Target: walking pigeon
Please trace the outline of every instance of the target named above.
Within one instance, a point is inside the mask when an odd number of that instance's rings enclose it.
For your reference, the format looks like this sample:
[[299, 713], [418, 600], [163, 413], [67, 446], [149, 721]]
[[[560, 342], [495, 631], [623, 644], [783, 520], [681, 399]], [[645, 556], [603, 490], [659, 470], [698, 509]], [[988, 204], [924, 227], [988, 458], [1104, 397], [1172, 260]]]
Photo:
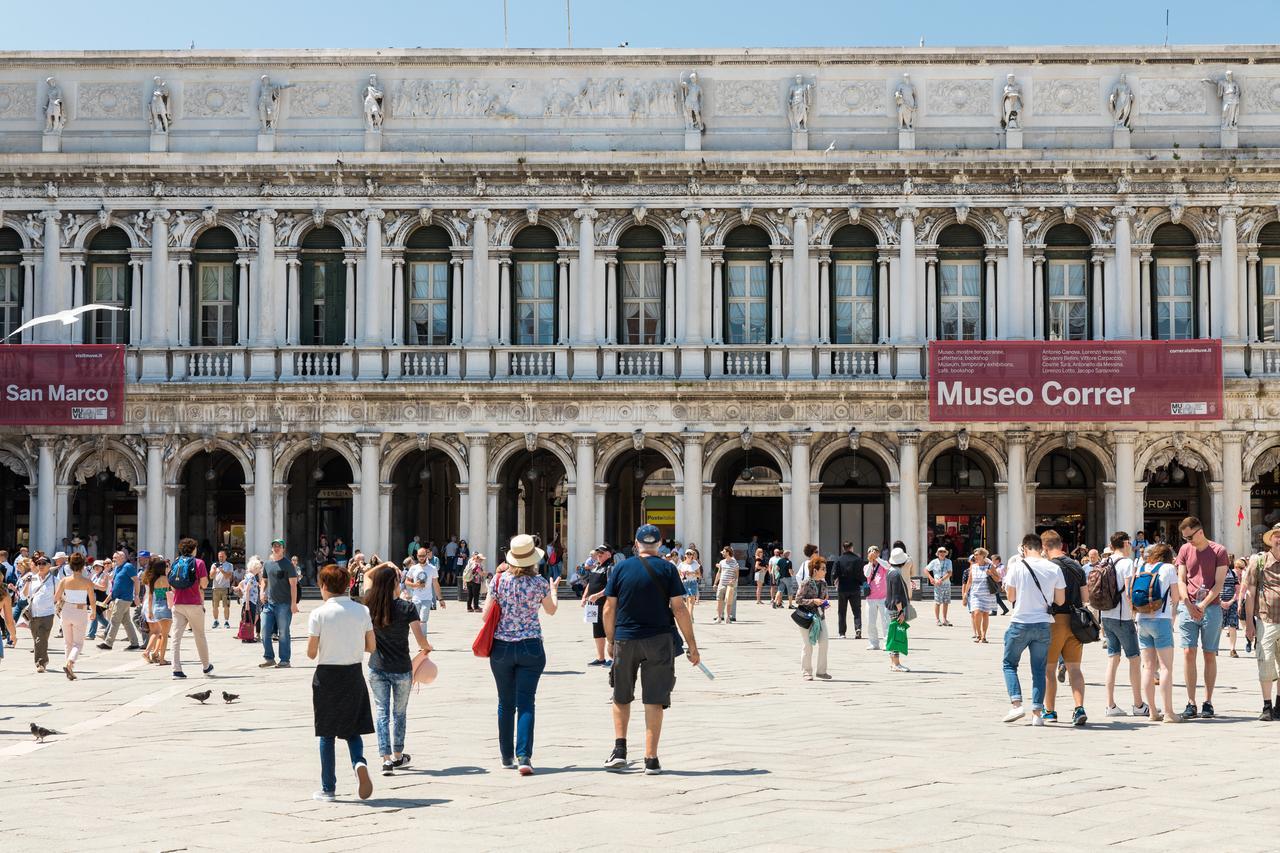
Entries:
[[225, 703], [230, 704], [239, 698], [239, 694], [232, 694], [222, 690], [222, 698], [224, 699]]
[[39, 726], [34, 723], [30, 723], [30, 730], [37, 743], [43, 743], [46, 737], [62, 733]]
[[212, 690], [206, 690], [201, 692], [187, 695], [187, 698], [191, 698], [196, 700], [203, 704], [209, 699], [212, 694]]

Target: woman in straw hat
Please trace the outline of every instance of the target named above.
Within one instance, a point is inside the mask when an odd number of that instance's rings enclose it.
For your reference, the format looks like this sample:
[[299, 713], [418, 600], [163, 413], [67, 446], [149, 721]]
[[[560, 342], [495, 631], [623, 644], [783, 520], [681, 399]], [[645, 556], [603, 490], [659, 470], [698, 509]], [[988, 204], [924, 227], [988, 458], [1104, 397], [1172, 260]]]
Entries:
[[556, 613], [559, 578], [549, 581], [537, 573], [544, 554], [530, 535], [522, 534], [511, 539], [506, 558], [507, 570], [495, 579], [489, 599], [491, 607], [495, 602], [501, 608], [501, 617], [495, 630], [490, 662], [498, 693], [498, 716], [499, 742], [503, 768], [517, 768], [522, 776], [533, 775], [532, 758], [536, 689], [546, 663], [538, 612], [540, 607], [548, 614]]

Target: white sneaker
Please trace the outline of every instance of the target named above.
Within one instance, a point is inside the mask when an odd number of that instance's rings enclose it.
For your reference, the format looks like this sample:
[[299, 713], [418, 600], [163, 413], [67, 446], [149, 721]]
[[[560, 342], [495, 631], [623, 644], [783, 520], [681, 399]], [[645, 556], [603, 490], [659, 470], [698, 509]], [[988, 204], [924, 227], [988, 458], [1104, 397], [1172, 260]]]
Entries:
[[1150, 712], [1149, 706], [1145, 702], [1140, 706], [1131, 706], [1131, 714], [1136, 717], [1141, 716], [1148, 716]]
[[875, 651], [879, 651], [880, 649], [879, 645], [874, 643], [868, 643], [867, 650]]
[[1019, 705], [1017, 706], [1012, 706], [1006, 714], [1002, 717], [1002, 722], [1007, 723], [1017, 721], [1025, 716], [1026, 710], [1024, 706]]
[[890, 666], [890, 670], [894, 672], [911, 672], [908, 668], [900, 664], [895, 664]]
[[324, 791], [317, 791], [312, 794], [312, 799], [321, 802], [335, 802], [335, 795], [336, 794]]
[[1121, 717], [1128, 716], [1128, 713], [1118, 706], [1110, 706], [1105, 709], [1105, 717]]
[[1031, 721], [1031, 726], [1037, 726], [1041, 727], [1045, 725], [1042, 715], [1038, 714], [1033, 714]]

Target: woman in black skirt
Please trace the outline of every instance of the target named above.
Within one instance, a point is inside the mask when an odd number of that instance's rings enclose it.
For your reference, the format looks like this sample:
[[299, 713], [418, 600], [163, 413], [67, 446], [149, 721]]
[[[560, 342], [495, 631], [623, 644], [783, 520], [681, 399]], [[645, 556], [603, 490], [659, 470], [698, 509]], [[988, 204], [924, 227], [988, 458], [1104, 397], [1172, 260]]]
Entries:
[[367, 800], [372, 793], [372, 779], [364, 758], [362, 735], [375, 732], [362, 665], [364, 653], [376, 651], [376, 640], [368, 608], [349, 598], [350, 579], [347, 571], [331, 563], [320, 570], [318, 579], [324, 601], [309, 617], [308, 657], [317, 662], [312, 684], [315, 735], [320, 739], [322, 788], [313, 795], [314, 800], [332, 802], [336, 794], [335, 738], [345, 739], [358, 783], [358, 797]]

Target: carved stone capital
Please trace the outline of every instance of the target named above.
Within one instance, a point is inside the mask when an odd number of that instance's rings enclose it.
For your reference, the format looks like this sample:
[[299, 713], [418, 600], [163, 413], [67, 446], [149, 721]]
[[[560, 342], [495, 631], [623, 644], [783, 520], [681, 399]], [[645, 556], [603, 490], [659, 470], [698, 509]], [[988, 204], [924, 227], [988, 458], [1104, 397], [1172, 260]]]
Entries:
[[1012, 445], [1024, 445], [1029, 442], [1031, 435], [1030, 431], [1026, 430], [1012, 430], [1005, 434], [1007, 442]]
[[914, 220], [918, 215], [918, 211], [916, 208], [909, 206], [905, 206], [895, 209], [895, 216], [899, 219], [903, 219]]
[[267, 208], [254, 211], [253, 216], [260, 222], [272, 222], [278, 217], [278, 213], [275, 209]]
[[593, 208], [581, 208], [574, 211], [574, 216], [580, 220], [585, 221], [594, 221], [599, 215], [599, 211]]
[[355, 434], [356, 439], [361, 447], [367, 447], [376, 446], [381, 438], [381, 433], [371, 433], [364, 432]]
[[1238, 205], [1225, 205], [1219, 208], [1219, 214], [1224, 219], [1235, 219], [1243, 213], [1243, 208]]
[[474, 221], [489, 220], [492, 216], [492, 211], [488, 209], [471, 209], [468, 214]]
[[704, 211], [700, 208], [686, 208], [680, 212], [683, 219], [699, 219], [704, 215]]
[[384, 210], [376, 208], [369, 208], [362, 211], [361, 216], [366, 222], [373, 221], [379, 221], [383, 220], [386, 214]]
[[593, 432], [592, 434], [573, 434], [574, 444], [576, 448], [594, 448], [596, 443], [596, 436]]
[[470, 447], [478, 449], [481, 448], [487, 448], [492, 444], [490, 434], [467, 434], [465, 437]]
[[920, 430], [904, 430], [897, 433], [900, 445], [907, 446], [911, 446], [918, 445], [921, 435]]
[[1017, 206], [1004, 208], [1003, 212], [1006, 217], [1011, 220], [1020, 220], [1027, 216], [1029, 210], [1025, 207]]
[[1137, 215], [1136, 207], [1126, 205], [1122, 205], [1111, 208], [1111, 214], [1117, 219], [1129, 219]]

